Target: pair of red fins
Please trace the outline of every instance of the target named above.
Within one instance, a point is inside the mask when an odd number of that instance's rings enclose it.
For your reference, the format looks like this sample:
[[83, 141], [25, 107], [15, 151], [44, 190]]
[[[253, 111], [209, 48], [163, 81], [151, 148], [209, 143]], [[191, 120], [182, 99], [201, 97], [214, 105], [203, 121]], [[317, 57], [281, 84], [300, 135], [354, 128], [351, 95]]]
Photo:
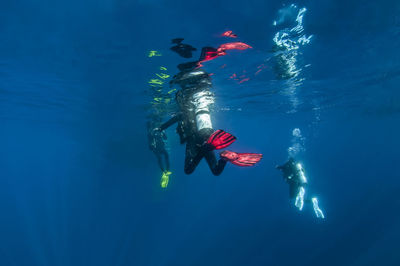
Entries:
[[[226, 51], [229, 50], [245, 50], [253, 47], [245, 43], [241, 42], [232, 42], [230, 43], [226, 43], [221, 45], [217, 48], [209, 47], [204, 47], [202, 50], [199, 62], [200, 67], [201, 63], [212, 60], [218, 57], [223, 56], [227, 54]], [[231, 31], [225, 31], [221, 36], [233, 38], [237, 38], [237, 35], [235, 34]]]
[[227, 54], [226, 51], [229, 50], [245, 50], [253, 47], [245, 43], [241, 42], [232, 42], [230, 43], [226, 43], [221, 45], [217, 48], [209, 47], [205, 47], [202, 49], [200, 59], [198, 63], [201, 65], [201, 63], [212, 60], [218, 57], [223, 56]]
[[[262, 154], [252, 153], [238, 153], [231, 151], [224, 150], [226, 151], [221, 152], [220, 155], [222, 159], [230, 162], [233, 164], [240, 166], [253, 166], [262, 159]], [[207, 141], [207, 145], [213, 150], [217, 150], [226, 148], [233, 143], [236, 139], [236, 137], [222, 130], [217, 130], [211, 135]]]

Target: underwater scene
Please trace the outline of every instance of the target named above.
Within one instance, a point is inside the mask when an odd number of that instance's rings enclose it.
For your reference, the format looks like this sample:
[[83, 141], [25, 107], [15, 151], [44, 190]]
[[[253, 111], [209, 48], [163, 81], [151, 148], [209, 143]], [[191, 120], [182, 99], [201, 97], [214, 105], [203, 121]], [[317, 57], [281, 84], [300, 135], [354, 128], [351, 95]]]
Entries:
[[117, 0], [58, 0], [22, 1], [1, 0], [0, 9], [0, 266], [13, 266], [273, 266], [400, 265], [400, 172], [394, 168], [400, 165], [400, 0], [371, 1], [349, 0], [305, 1], [251, 0], [247, 1]]

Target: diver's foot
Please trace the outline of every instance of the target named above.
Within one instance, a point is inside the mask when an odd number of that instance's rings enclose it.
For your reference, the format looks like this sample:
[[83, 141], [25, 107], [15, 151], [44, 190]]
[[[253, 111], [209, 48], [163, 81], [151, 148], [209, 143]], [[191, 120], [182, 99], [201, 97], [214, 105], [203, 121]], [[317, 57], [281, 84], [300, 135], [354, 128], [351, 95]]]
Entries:
[[302, 187], [300, 187], [299, 191], [296, 197], [295, 204], [296, 207], [301, 211], [304, 205], [304, 201], [305, 189]]
[[315, 196], [313, 199], [312, 197], [312, 202], [314, 211], [317, 218], [325, 219], [323, 218], [325, 218], [324, 214], [320, 208], [319, 208], [318, 204], [318, 200]]
[[262, 154], [250, 153], [238, 153], [230, 151], [224, 151], [220, 153], [220, 155], [223, 160], [231, 162], [233, 164], [240, 166], [253, 166], [262, 159]]
[[169, 171], [164, 171], [161, 178], [160, 184], [162, 188], [167, 188], [169, 181], [169, 176], [173, 173]]

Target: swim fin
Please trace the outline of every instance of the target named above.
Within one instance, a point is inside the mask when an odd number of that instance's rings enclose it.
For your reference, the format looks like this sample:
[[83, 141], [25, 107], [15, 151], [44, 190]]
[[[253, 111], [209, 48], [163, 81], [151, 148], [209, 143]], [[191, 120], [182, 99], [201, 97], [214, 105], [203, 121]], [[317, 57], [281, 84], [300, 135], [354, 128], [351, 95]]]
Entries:
[[236, 139], [236, 137], [222, 130], [217, 130], [209, 137], [206, 143], [206, 144], [210, 150], [214, 150], [215, 149], [217, 150], [225, 148], [232, 144]]
[[161, 178], [160, 184], [162, 188], [167, 188], [169, 181], [169, 176], [173, 173], [169, 171], [164, 171]]
[[204, 62], [212, 60], [223, 54], [220, 54], [218, 53], [216, 48], [210, 47], [203, 47], [201, 53], [199, 60], [199, 62], [200, 64]]
[[232, 163], [236, 165], [245, 167], [248, 166], [252, 166], [254, 165], [262, 159], [262, 154], [250, 153], [238, 153], [230, 151], [222, 151], [224, 152], [220, 153], [221, 158]]

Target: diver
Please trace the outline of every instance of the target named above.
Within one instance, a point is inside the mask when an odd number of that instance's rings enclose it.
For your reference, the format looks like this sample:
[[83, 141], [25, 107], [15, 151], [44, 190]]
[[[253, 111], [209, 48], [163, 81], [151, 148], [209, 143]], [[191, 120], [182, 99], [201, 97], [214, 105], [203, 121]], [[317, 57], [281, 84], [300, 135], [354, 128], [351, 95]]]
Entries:
[[165, 132], [161, 131], [154, 130], [155, 127], [154, 124], [149, 121], [147, 123], [147, 131], [149, 148], [156, 156], [158, 164], [162, 172], [161, 183], [161, 187], [165, 188], [168, 186], [169, 178], [172, 172], [170, 170], [170, 163], [168, 151], [167, 151], [165, 142], [167, 138]]
[[208, 73], [193, 62], [185, 64], [181, 64], [177, 67], [181, 70], [171, 81], [170, 86], [177, 85], [181, 88], [176, 92], [176, 102], [180, 111], [168, 121], [155, 130], [158, 131], [163, 131], [172, 125], [178, 122], [177, 131], [181, 144], [186, 144], [184, 172], [191, 175], [201, 160], [205, 158], [213, 174], [217, 176], [221, 174], [228, 161], [239, 166], [252, 166], [261, 160], [263, 154], [247, 153], [238, 153], [230, 151], [225, 151], [219, 154], [221, 159], [217, 160], [214, 151], [225, 148], [232, 144], [237, 138], [222, 130], [214, 131], [211, 119], [210, 111], [211, 107], [214, 102], [214, 96], [211, 91], [212, 85], [211, 79]]
[[290, 159], [284, 164], [276, 167], [278, 169], [282, 171], [284, 180], [289, 184], [289, 195], [291, 199], [295, 199], [295, 205], [300, 211], [303, 209], [304, 203], [312, 203], [315, 214], [317, 218], [325, 218], [324, 214], [318, 205], [318, 201], [317, 197], [307, 198], [305, 196], [306, 190], [305, 190], [308, 183], [307, 179], [305, 175], [305, 172], [301, 163], [297, 162], [292, 158], [288, 158]]

